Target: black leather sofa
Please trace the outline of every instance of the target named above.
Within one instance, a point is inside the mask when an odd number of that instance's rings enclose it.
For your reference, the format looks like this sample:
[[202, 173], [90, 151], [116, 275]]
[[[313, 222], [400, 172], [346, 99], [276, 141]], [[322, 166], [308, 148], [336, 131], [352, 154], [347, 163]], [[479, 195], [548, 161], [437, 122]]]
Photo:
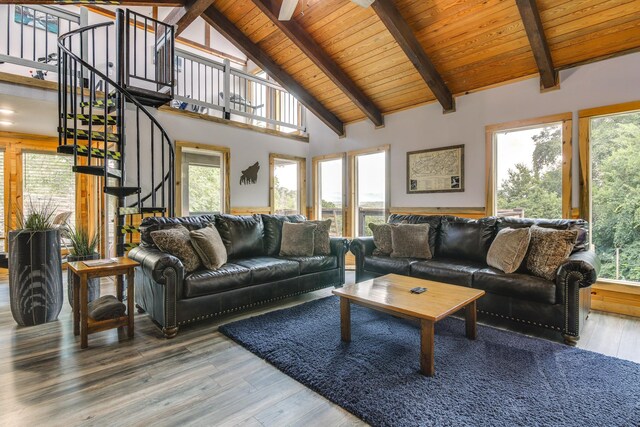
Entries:
[[[600, 261], [596, 254], [588, 249], [588, 223], [582, 220], [560, 220], [501, 218], [491, 217], [475, 220], [450, 216], [398, 215], [394, 214], [389, 217], [388, 223], [428, 223], [430, 227], [429, 243], [434, 258], [427, 260], [372, 255], [375, 248], [372, 236], [353, 239], [349, 246], [356, 259], [356, 282], [392, 273], [483, 289], [486, 293], [478, 302], [478, 311], [485, 319], [498, 318], [510, 323], [515, 322], [544, 328], [562, 333], [566, 344], [575, 345], [579, 337], [581, 328], [590, 310], [591, 299], [590, 286], [595, 283], [600, 266]], [[528, 274], [524, 267], [509, 275], [486, 265], [486, 255], [493, 239], [499, 230], [508, 227], [515, 228], [528, 227], [533, 225], [558, 229], [579, 229], [578, 240], [573, 252], [559, 269], [555, 282]], [[465, 228], [450, 226], [455, 222], [469, 223]]]
[[[128, 253], [128, 257], [139, 262], [135, 275], [135, 298], [139, 311], [147, 312], [162, 329], [165, 337], [170, 338], [177, 334], [179, 326], [272, 301], [332, 286], [338, 287], [344, 284], [344, 261], [349, 242], [342, 238], [331, 238], [331, 254], [326, 256], [296, 257], [279, 257], [282, 221], [300, 222], [304, 220], [303, 216], [254, 215], [250, 216], [204, 215], [192, 217], [170, 218], [159, 217], [145, 218], [140, 226], [141, 244]], [[172, 255], [161, 251], [154, 245], [150, 235], [152, 231], [181, 224], [191, 230], [204, 227], [214, 222], [227, 249], [228, 262], [216, 271], [201, 269], [186, 275], [181, 261]]]

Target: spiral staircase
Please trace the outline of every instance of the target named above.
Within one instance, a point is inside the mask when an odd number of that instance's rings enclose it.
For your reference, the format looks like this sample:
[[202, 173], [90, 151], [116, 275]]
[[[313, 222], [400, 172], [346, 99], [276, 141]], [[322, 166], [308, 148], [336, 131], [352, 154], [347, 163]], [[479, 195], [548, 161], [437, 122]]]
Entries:
[[161, 22], [129, 10], [117, 9], [115, 22], [102, 23], [83, 27], [60, 36], [58, 43], [58, 69], [59, 153], [73, 155], [73, 172], [100, 177], [102, 193], [117, 199], [115, 221], [116, 227], [115, 252], [118, 257], [137, 245], [138, 222], [145, 216], [173, 216], [175, 203], [175, 158], [174, 143], [152, 113], [153, 109], [173, 99], [173, 81], [174, 35], [173, 28]]

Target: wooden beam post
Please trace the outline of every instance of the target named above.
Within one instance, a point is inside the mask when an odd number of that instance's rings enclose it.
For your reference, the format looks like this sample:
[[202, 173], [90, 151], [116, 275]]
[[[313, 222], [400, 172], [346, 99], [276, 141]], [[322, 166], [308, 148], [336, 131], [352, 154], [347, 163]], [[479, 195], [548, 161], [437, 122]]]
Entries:
[[372, 5], [373, 9], [418, 71], [435, 96], [442, 106], [445, 112], [451, 112], [455, 111], [455, 102], [451, 92], [438, 72], [415, 35], [394, 4], [392, 0], [376, 0]]
[[254, 3], [315, 65], [322, 70], [327, 77], [373, 122], [376, 127], [384, 127], [384, 120], [381, 112], [375, 105], [323, 49], [304, 29], [296, 20], [282, 21], [278, 19], [278, 14], [282, 6], [282, 0], [253, 0]]
[[539, 12], [537, 7], [536, 0], [515, 0], [519, 10], [530, 45], [539, 71], [542, 89], [549, 89], [558, 86], [558, 74], [554, 67], [549, 47], [544, 32]]
[[164, 21], [167, 25], [173, 25], [175, 28], [175, 37], [180, 34], [213, 3], [214, 0], [187, 0], [187, 2], [182, 6], [174, 8], [167, 16]]
[[339, 136], [344, 136], [345, 132], [343, 122], [316, 99], [301, 85], [288, 74], [263, 51], [258, 45], [254, 43], [240, 30], [219, 11], [214, 6], [210, 6], [202, 15], [203, 19], [224, 36], [254, 62], [266, 72], [301, 103], [312, 112]]

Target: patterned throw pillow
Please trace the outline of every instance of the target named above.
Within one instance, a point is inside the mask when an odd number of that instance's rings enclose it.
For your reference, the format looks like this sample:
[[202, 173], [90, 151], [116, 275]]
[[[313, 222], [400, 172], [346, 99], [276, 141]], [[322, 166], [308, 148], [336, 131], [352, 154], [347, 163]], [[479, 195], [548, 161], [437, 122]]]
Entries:
[[317, 225], [309, 222], [295, 223], [284, 222], [282, 229], [282, 238], [279, 256], [313, 256], [314, 252], [314, 236]]
[[368, 227], [372, 230], [374, 243], [376, 247], [373, 252], [373, 256], [389, 256], [393, 250], [391, 236], [391, 228], [397, 226], [390, 224], [378, 224], [370, 223]]
[[331, 224], [332, 220], [330, 218], [326, 220], [308, 221], [308, 223], [316, 224], [317, 226], [314, 236], [314, 251], [313, 255], [329, 255], [331, 252], [329, 231], [330, 231]]
[[183, 226], [178, 226], [173, 228], [154, 231], [150, 233], [154, 243], [160, 250], [168, 253], [178, 258], [183, 264], [186, 272], [190, 273], [196, 270], [201, 266], [201, 262], [191, 243], [189, 231]]
[[429, 243], [429, 224], [399, 224], [391, 228], [392, 244], [393, 251], [390, 256], [396, 258], [407, 258], [432, 259]]
[[561, 265], [571, 253], [578, 237], [578, 230], [557, 230], [540, 227], [534, 225], [530, 227], [531, 233], [531, 238], [529, 250], [526, 261], [526, 268], [533, 274], [551, 281], [555, 280], [558, 269]]
[[212, 223], [208, 226], [200, 229], [194, 230], [190, 232], [190, 239], [194, 249], [199, 256], [206, 269], [213, 270], [217, 270], [218, 269], [227, 262], [227, 252], [219, 233]]
[[486, 261], [489, 266], [496, 268], [506, 273], [513, 273], [519, 268], [525, 258], [531, 237], [531, 232], [529, 228], [522, 228], [518, 229], [508, 228], [500, 230], [491, 245], [487, 255]]

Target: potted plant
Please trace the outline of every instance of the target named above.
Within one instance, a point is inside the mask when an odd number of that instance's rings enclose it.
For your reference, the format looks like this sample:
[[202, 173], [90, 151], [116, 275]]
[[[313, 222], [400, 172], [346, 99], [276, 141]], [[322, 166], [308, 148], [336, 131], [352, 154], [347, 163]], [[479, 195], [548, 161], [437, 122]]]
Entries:
[[[69, 231], [64, 236], [71, 243], [70, 247], [67, 246], [69, 253], [66, 261], [71, 262], [97, 259], [101, 256], [97, 251], [100, 242], [99, 231], [90, 234], [85, 227], [77, 227], [73, 228], [68, 226]], [[93, 278], [88, 281], [88, 303], [100, 297], [100, 278]], [[69, 270], [67, 273], [67, 289], [69, 303], [73, 308], [73, 284], [74, 276]]]
[[29, 201], [29, 212], [25, 215], [19, 211], [17, 216], [19, 229], [9, 232], [9, 283], [11, 312], [16, 322], [22, 326], [36, 325], [56, 320], [61, 310], [63, 301], [63, 293], [60, 248], [60, 237], [59, 230], [54, 227], [53, 220], [55, 212], [55, 208], [50, 201], [37, 205]]

